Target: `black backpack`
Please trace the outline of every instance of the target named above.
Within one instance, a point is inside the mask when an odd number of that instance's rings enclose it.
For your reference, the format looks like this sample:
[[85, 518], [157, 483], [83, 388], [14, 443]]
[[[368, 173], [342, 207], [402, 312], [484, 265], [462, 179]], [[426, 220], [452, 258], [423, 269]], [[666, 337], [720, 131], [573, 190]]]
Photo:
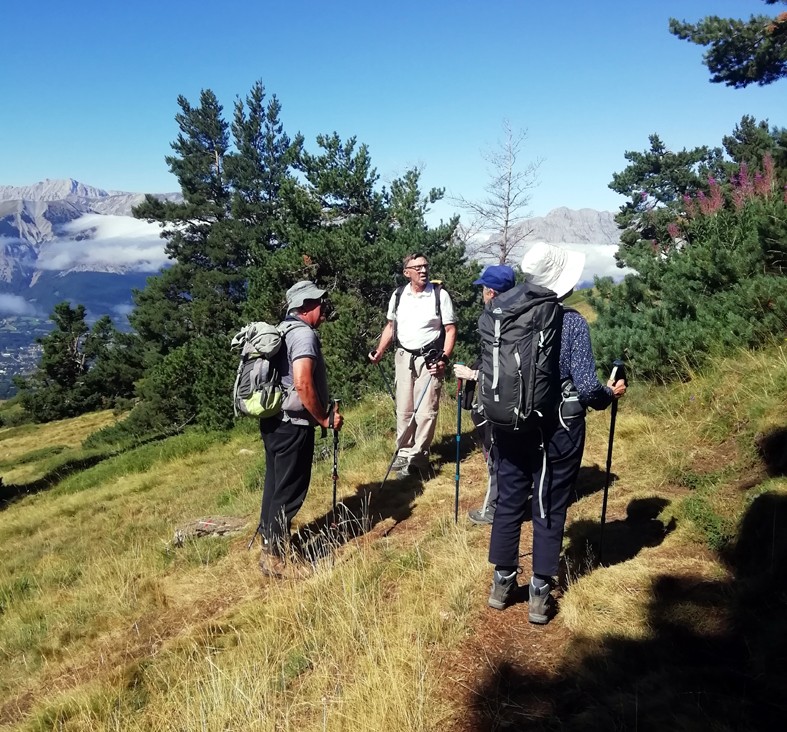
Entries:
[[482, 346], [481, 366], [479, 376], [480, 399], [486, 420], [507, 432], [537, 425], [540, 420], [557, 420], [561, 396], [559, 361], [562, 330], [562, 308], [554, 292], [526, 282], [498, 295], [485, 306], [478, 323]]

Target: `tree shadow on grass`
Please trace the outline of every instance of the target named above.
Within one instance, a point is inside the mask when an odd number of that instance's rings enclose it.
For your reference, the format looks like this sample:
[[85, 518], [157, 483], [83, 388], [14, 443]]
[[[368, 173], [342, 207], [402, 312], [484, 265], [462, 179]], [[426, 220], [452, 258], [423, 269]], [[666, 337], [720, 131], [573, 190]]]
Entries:
[[4, 510], [15, 501], [27, 495], [32, 495], [55, 486], [70, 475], [80, 472], [96, 465], [111, 456], [104, 454], [80, 457], [65, 461], [39, 478], [28, 483], [12, 484], [4, 484], [0, 478], [0, 511]]
[[578, 638], [570, 642], [563, 665], [550, 677], [531, 673], [504, 660], [493, 661], [490, 672], [479, 681], [467, 712], [465, 729], [483, 732], [494, 730], [574, 730], [606, 732], [610, 730], [715, 730], [722, 731], [783, 729], [787, 706], [787, 597], [787, 496], [771, 493], [757, 497], [743, 519], [735, 545], [722, 558], [735, 576], [732, 581], [711, 581], [702, 577], [661, 575], [655, 579], [648, 614], [649, 639], [639, 640], [611, 636], [598, 643]]
[[127, 446], [101, 453], [76, 457], [65, 460], [39, 478], [27, 483], [11, 484], [5, 484], [0, 476], [0, 511], [5, 510], [9, 505], [22, 498], [52, 488], [70, 476], [90, 468], [104, 461], [152, 442], [164, 440], [172, 436], [172, 433], [152, 435], [142, 438]]

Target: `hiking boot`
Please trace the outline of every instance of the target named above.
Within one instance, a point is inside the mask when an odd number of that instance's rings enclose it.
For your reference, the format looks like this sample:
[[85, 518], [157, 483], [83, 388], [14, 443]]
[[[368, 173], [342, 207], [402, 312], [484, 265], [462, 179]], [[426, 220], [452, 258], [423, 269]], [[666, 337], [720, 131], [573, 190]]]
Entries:
[[531, 580], [529, 584], [529, 603], [528, 618], [529, 622], [536, 624], [544, 624], [548, 623], [552, 608], [553, 601], [550, 592], [551, 588], [549, 582], [540, 588], [536, 588]]
[[499, 610], [503, 610], [511, 596], [511, 593], [518, 587], [516, 578], [521, 569], [519, 567], [508, 575], [498, 570], [494, 570], [493, 580], [490, 593], [488, 600], [488, 605], [493, 608]]
[[276, 579], [302, 579], [311, 575], [311, 569], [310, 565], [304, 563], [293, 561], [287, 561], [282, 557], [263, 551], [260, 557], [259, 564], [260, 570], [263, 575]]
[[409, 458], [401, 455], [397, 455], [392, 464], [391, 469], [397, 471], [407, 467], [409, 463]]
[[488, 505], [485, 509], [483, 508], [474, 509], [468, 512], [468, 517], [471, 523], [478, 525], [491, 525], [493, 522], [495, 511], [495, 507], [492, 505]]
[[286, 561], [281, 557], [264, 550], [260, 553], [259, 566], [260, 570], [264, 576], [270, 577], [278, 579], [282, 579], [286, 570]]

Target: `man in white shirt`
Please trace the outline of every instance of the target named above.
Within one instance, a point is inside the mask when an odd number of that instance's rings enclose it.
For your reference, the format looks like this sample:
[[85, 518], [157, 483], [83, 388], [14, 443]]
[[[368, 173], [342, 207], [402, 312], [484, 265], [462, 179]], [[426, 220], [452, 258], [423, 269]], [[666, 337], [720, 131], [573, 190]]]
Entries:
[[429, 261], [423, 254], [415, 253], [404, 257], [404, 275], [410, 283], [398, 289], [391, 296], [387, 316], [388, 320], [376, 349], [369, 356], [371, 363], [378, 363], [392, 342], [395, 348], [395, 367], [398, 453], [391, 467], [407, 474], [411, 468], [422, 469], [428, 466], [429, 449], [434, 436], [440, 393], [446, 367], [456, 341], [456, 330], [453, 306], [449, 295], [440, 284], [429, 282]]

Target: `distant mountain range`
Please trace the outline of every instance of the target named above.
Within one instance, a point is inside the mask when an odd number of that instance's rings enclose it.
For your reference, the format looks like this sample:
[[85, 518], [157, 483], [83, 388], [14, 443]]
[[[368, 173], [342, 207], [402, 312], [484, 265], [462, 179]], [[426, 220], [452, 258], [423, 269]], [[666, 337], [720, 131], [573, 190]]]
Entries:
[[[66, 299], [82, 302], [93, 317], [106, 313], [121, 317], [131, 306], [130, 289], [143, 286], [146, 278], [167, 263], [160, 226], [132, 218], [132, 208], [144, 201], [144, 194], [103, 190], [72, 179], [47, 180], [32, 185], [19, 187], [0, 185], [0, 315], [23, 314], [46, 317], [56, 302]], [[528, 219], [521, 224], [528, 232], [526, 240], [577, 245], [618, 245], [619, 233], [611, 212], [588, 209], [573, 210], [564, 207], [555, 209], [545, 216]], [[183, 200], [179, 193], [153, 194], [165, 200]]]
[[559, 207], [549, 212], [546, 216], [526, 219], [518, 227], [527, 232], [525, 241], [540, 241], [556, 244], [586, 245], [619, 245], [621, 232], [614, 220], [614, 212], [584, 208], [575, 210], [564, 207]]
[[[144, 286], [147, 277], [166, 263], [159, 226], [132, 218], [132, 208], [144, 200], [144, 194], [102, 190], [71, 179], [61, 180], [46, 180], [30, 186], [16, 187], [0, 185], [0, 318], [17, 315], [46, 318], [56, 303], [66, 299], [84, 304], [91, 318], [108, 313], [121, 323], [131, 306], [131, 289]], [[154, 194], [161, 199], [181, 200], [180, 193]]]
[[[89, 322], [107, 313], [120, 328], [127, 327], [127, 316], [132, 307], [132, 290], [144, 288], [147, 279], [168, 263], [159, 225], [133, 218], [132, 209], [144, 200], [144, 194], [103, 190], [72, 179], [47, 180], [32, 185], [17, 187], [0, 185], [0, 397], [8, 395], [10, 375], [25, 370], [34, 358], [34, 339], [51, 328], [48, 318], [56, 304], [65, 300], [85, 305]], [[576, 245], [602, 245], [588, 248], [588, 263], [593, 259], [592, 250], [613, 249], [620, 241], [612, 213], [587, 209], [558, 208], [543, 217], [529, 219], [521, 224], [528, 231], [527, 240]], [[181, 201], [183, 197], [178, 193], [153, 194], [163, 200]], [[21, 363], [16, 356], [24, 351], [30, 355]], [[611, 266], [611, 254], [605, 252], [606, 266]]]

